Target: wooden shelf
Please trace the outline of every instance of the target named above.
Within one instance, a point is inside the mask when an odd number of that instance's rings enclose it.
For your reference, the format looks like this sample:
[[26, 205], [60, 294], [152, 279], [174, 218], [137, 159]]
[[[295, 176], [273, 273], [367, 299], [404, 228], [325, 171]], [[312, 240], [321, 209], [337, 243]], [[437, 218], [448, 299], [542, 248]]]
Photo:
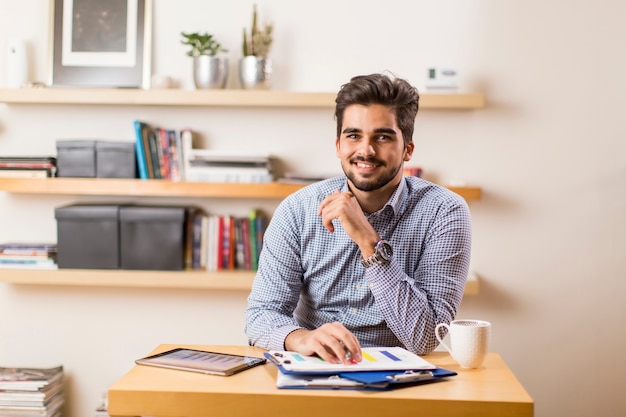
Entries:
[[254, 276], [254, 272], [246, 270], [224, 271], [210, 273], [205, 271], [148, 271], [77, 269], [34, 270], [21, 269], [17, 270], [3, 269], [0, 273], [0, 281], [16, 284], [77, 286], [150, 288], [228, 290], [250, 290]]
[[[307, 184], [279, 183], [212, 183], [190, 182], [176, 182], [164, 180], [155, 180], [92, 178], [0, 178], [0, 191], [29, 194], [65, 195], [133, 196], [144, 197], [203, 197], [226, 198], [284, 198]], [[478, 200], [481, 196], [481, 191], [479, 187], [466, 186], [462, 187], [452, 186], [447, 188], [468, 200]]]
[[[123, 89], [56, 88], [34, 88], [0, 89], [0, 103], [13, 104], [38, 104], [125, 105], [158, 106], [205, 106], [228, 107], [264, 107], [333, 108], [336, 93], [300, 92], [265, 90], [239, 90], [235, 89], [215, 90], [197, 90], [165, 89], [159, 90]], [[420, 109], [433, 109], [442, 110], [447, 109], [466, 110], [483, 108], [485, 104], [483, 95], [479, 93], [436, 93], [432, 94], [422, 93], [420, 97]]]
[[149, 197], [211, 197], [234, 198], [282, 198], [303, 187], [303, 184], [264, 183], [212, 183], [190, 182], [176, 182], [164, 180], [155, 180], [92, 178], [48, 178], [44, 179], [30, 178], [0, 178], [0, 190], [15, 193], [59, 195], [65, 194], [73, 195], [128, 196]]
[[[13, 284], [94, 287], [114, 287], [168, 289], [223, 290], [250, 291], [255, 273], [247, 270], [214, 272], [198, 271], [145, 271], [111, 270], [70, 269], [52, 270], [30, 270], [22, 269], [18, 270], [2, 269], [0, 273], [0, 281]], [[475, 274], [470, 274], [465, 289], [465, 295], [476, 295], [479, 291], [479, 282]]]

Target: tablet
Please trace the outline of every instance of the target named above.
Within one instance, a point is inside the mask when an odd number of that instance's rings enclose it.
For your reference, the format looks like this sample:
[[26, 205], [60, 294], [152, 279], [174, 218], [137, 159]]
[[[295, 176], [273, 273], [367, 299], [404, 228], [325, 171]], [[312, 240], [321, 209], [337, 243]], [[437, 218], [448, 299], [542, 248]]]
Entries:
[[214, 375], [228, 376], [265, 363], [267, 359], [254, 357], [205, 351], [185, 348], [177, 348], [171, 350], [136, 360], [136, 364], [179, 370], [195, 372]]

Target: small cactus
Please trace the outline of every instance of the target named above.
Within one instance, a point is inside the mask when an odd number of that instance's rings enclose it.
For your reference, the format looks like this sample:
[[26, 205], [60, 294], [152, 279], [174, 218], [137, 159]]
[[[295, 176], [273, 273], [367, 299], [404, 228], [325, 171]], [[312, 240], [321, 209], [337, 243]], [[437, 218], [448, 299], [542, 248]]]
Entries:
[[271, 48], [273, 40], [273, 24], [269, 23], [265, 23], [262, 29], [259, 29], [258, 24], [258, 17], [256, 3], [253, 9], [253, 14], [251, 31], [249, 34], [244, 27], [243, 33], [243, 56], [250, 56], [250, 55], [262, 57], [267, 57]]

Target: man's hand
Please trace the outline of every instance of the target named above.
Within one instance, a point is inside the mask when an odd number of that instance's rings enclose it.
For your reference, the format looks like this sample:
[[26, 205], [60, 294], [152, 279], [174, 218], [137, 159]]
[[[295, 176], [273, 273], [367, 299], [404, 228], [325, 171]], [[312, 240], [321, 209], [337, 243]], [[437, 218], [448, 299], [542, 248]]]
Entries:
[[289, 334], [285, 340], [285, 348], [290, 351], [294, 351], [304, 355], [310, 356], [315, 354], [330, 363], [342, 363], [346, 365], [357, 363], [362, 360], [360, 343], [356, 337], [342, 324], [338, 322], [327, 323], [314, 330], [299, 329]]
[[358, 245], [364, 258], [373, 254], [375, 244], [380, 238], [365, 216], [357, 200], [351, 192], [341, 192], [338, 190], [329, 195], [323, 200], [318, 209], [318, 215], [322, 217], [322, 222], [325, 228], [332, 233], [334, 232], [333, 220], [338, 220], [346, 234]]

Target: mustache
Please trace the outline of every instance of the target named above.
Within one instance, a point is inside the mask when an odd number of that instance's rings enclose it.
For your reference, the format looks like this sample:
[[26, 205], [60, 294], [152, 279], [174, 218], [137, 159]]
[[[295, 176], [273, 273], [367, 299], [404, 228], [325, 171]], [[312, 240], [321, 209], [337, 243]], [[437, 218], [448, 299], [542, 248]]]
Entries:
[[380, 165], [384, 165], [385, 164], [381, 161], [375, 158], [367, 157], [358, 156], [350, 158], [350, 163], [362, 162]]

